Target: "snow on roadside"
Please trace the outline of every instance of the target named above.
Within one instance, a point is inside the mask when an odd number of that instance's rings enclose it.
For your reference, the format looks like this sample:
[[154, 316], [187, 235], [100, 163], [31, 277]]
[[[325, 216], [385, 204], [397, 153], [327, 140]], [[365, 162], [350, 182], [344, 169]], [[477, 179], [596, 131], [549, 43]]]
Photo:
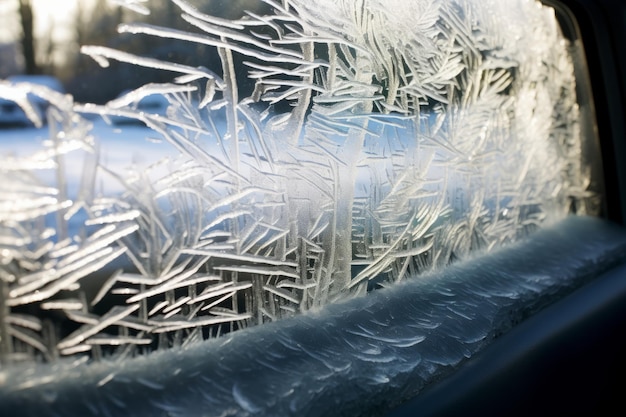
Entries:
[[[96, 143], [99, 147], [100, 163], [109, 170], [121, 174], [133, 170], [144, 169], [165, 157], [178, 155], [171, 146], [155, 137], [154, 131], [144, 126], [134, 125], [115, 126], [107, 124], [104, 120], [98, 119], [93, 122], [91, 133], [96, 138]], [[49, 139], [48, 126], [39, 128], [31, 127], [0, 129], [0, 157], [5, 158], [10, 157], [23, 158], [43, 149], [44, 141]], [[84, 167], [81, 161], [76, 161], [71, 153], [65, 167], [70, 195], [67, 197], [74, 198], [83, 174]], [[122, 184], [108, 175], [99, 175], [97, 191], [105, 195], [113, 195], [124, 191]]]

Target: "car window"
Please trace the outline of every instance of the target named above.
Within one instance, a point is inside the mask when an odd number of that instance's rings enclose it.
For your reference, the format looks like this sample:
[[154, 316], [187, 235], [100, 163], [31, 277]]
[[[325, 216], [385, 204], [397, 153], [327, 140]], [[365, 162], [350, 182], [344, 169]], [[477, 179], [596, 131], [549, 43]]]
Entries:
[[[0, 149], [4, 162], [0, 170], [0, 338], [2, 363], [56, 362], [64, 358], [130, 358], [193, 343], [310, 312], [443, 269], [452, 264], [511, 244], [572, 215], [600, 215], [602, 208], [602, 182], [598, 172], [599, 157], [584, 71], [580, 69], [581, 45], [560, 25], [553, 8], [536, 1], [399, 0], [395, 1], [239, 1], [228, 3], [182, 0], [72, 2], [71, 21], [59, 18], [67, 31], [47, 40], [60, 43], [69, 36], [73, 43], [58, 54], [44, 50], [11, 65], [0, 84]], [[14, 33], [27, 30], [28, 9], [38, 16], [37, 2], [18, 1], [6, 16], [19, 15], [22, 23], [6, 36], [26, 55], [28, 43]], [[9, 77], [32, 69], [53, 70], [57, 77], [42, 85], [32, 76]], [[4, 102], [17, 104], [10, 112]]]

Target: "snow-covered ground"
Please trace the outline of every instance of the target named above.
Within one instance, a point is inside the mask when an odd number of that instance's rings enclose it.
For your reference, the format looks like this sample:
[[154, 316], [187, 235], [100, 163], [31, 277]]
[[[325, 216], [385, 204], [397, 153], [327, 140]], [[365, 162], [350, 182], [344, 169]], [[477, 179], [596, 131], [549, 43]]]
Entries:
[[[112, 125], [99, 118], [91, 122], [93, 127], [90, 133], [94, 136], [98, 149], [100, 164], [112, 171], [122, 175], [130, 169], [142, 169], [166, 157], [177, 153], [169, 144], [165, 143], [150, 129], [141, 125]], [[48, 140], [50, 136], [48, 126], [39, 128], [33, 127], [22, 127], [0, 128], [0, 155], [3, 159], [9, 157], [26, 158], [44, 149], [44, 141]], [[83, 163], [77, 156], [70, 153], [65, 165], [66, 177], [69, 186], [70, 198], [74, 197], [83, 174], [85, 167]], [[98, 191], [108, 194], [123, 191], [121, 183], [106, 175], [98, 175]]]

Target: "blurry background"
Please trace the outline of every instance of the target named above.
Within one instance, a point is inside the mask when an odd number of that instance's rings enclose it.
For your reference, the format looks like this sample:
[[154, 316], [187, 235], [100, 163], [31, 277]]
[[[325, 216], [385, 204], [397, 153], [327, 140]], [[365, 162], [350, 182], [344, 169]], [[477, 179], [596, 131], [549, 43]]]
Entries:
[[[151, 11], [150, 15], [144, 15], [122, 5], [124, 0], [0, 0], [0, 78], [21, 74], [49, 74], [59, 78], [67, 91], [79, 102], [103, 103], [114, 98], [122, 91], [138, 87], [146, 83], [172, 81], [169, 72], [141, 68], [127, 64], [112, 62], [110, 68], [102, 68], [90, 58], [80, 54], [80, 45], [104, 45], [135, 54], [196, 66], [204, 66], [218, 72], [220, 63], [214, 48], [200, 46], [187, 42], [179, 42], [151, 37], [116, 33], [119, 23], [140, 22], [186, 30], [193, 30], [180, 16], [180, 9], [170, 0], [153, 0], [135, 3], [147, 6]], [[212, 15], [233, 19], [242, 17], [245, 10], [263, 14], [269, 9], [263, 2], [256, 0], [188, 0], [201, 11], [209, 11]]]

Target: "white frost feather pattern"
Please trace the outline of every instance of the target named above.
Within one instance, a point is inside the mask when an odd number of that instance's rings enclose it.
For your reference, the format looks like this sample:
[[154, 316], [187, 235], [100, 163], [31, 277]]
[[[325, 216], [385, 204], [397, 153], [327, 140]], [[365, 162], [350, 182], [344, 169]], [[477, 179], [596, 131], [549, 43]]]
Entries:
[[[589, 190], [589, 167], [584, 166], [573, 64], [552, 10], [533, 1], [345, 0], [262, 0], [274, 8], [274, 14], [227, 21], [202, 13], [185, 0], [172, 0], [195, 32], [137, 24], [121, 25], [120, 32], [182, 40], [217, 48], [223, 73], [138, 56], [100, 46], [85, 46], [81, 50], [103, 65], [115, 60], [178, 73], [171, 84], [149, 84], [103, 106], [73, 103], [71, 98], [21, 84], [0, 83], [0, 96], [17, 101], [29, 115], [27, 93], [42, 96], [52, 103], [48, 116], [50, 139], [35, 156], [10, 158], [0, 166], [0, 355], [5, 363], [34, 357], [46, 360], [77, 354], [125, 356], [188, 343], [314, 309], [446, 265], [477, 250], [492, 250], [572, 212], [596, 214], [597, 199]], [[98, 154], [98, 138], [93, 135], [84, 113], [140, 119], [172, 148], [170, 158], [129, 174], [112, 171]], [[150, 94], [161, 94], [170, 102], [166, 116], [137, 111], [136, 102]], [[85, 162], [76, 196], [68, 194], [65, 158]], [[243, 55], [248, 77], [257, 81], [252, 95], [242, 97], [234, 58]], [[98, 182], [103, 176], [119, 182], [124, 191], [111, 196], [98, 191]], [[150, 2], [116, 1], [140, 13], [149, 13]], [[292, 110], [279, 115], [271, 109], [286, 101]], [[67, 225], [81, 223], [77, 232]]]

